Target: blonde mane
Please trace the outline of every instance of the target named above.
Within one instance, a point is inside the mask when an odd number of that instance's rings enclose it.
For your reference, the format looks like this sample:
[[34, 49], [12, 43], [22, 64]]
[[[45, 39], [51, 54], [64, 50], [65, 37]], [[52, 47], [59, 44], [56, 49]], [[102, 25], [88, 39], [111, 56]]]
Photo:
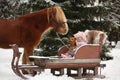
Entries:
[[56, 15], [55, 15], [58, 22], [64, 21], [62, 22], [67, 22], [67, 20], [65, 14], [64, 14], [62, 9], [59, 7], [54, 7], [56, 10]]
[[56, 19], [57, 22], [67, 22], [66, 16], [65, 15], [62, 9], [60, 8], [62, 7], [57, 6], [53, 6], [47, 9], [47, 16], [48, 22], [50, 22], [50, 18], [52, 18]]

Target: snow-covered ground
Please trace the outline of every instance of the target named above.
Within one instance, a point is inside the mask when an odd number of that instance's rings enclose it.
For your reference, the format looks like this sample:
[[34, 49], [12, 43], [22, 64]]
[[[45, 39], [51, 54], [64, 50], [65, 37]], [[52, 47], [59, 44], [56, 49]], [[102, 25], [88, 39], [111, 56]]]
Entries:
[[[107, 77], [103, 79], [97, 78], [93, 79], [96, 80], [120, 80], [120, 49], [112, 49], [111, 53], [108, 53], [114, 56], [114, 59], [113, 60], [105, 61], [104, 61], [100, 63], [104, 63], [106, 64], [106, 68], [102, 70], [102, 75], [104, 75]], [[12, 72], [11, 66], [10, 62], [11, 64], [12, 55], [13, 53], [11, 49], [0, 49], [0, 80], [23, 80], [17, 76]], [[37, 75], [34, 77], [30, 77], [29, 75], [30, 79], [31, 80], [64, 80], [62, 79], [67, 80], [76, 80], [73, 78], [69, 77], [66, 75], [64, 75], [59, 77], [53, 76], [54, 75], [50, 74], [50, 70], [44, 70], [46, 71], [40, 74], [41, 75]], [[79, 80], [86, 80], [84, 79], [76, 79]], [[20, 51], [23, 51], [23, 49], [20, 49]]]

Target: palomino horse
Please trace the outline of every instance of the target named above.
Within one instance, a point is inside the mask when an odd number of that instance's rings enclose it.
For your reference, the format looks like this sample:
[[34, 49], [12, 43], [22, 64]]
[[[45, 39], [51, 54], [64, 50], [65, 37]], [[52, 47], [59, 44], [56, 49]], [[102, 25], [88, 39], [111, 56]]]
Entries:
[[48, 29], [49, 28], [53, 28], [57, 33], [65, 35], [68, 31], [68, 26], [66, 22], [67, 22], [67, 20], [63, 11], [60, 7], [56, 6], [51, 6], [53, 7], [48, 8], [38, 11], [28, 14], [24, 15], [20, 17], [15, 20], [9, 20], [0, 18], [0, 47], [3, 48], [10, 48], [9, 45], [12, 44], [16, 44], [20, 47], [23, 47], [24, 48], [24, 52], [23, 56], [22, 63], [27, 64], [25, 63], [29, 63], [29, 61], [28, 56], [33, 55], [33, 51], [34, 47], [36, 47], [40, 42], [41, 37], [44, 31]]

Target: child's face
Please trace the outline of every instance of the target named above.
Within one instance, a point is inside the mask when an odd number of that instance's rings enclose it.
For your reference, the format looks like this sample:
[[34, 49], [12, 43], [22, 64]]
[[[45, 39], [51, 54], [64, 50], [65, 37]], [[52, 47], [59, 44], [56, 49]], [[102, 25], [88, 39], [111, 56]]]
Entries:
[[75, 37], [69, 37], [70, 44], [71, 43], [75, 43], [76, 40]]

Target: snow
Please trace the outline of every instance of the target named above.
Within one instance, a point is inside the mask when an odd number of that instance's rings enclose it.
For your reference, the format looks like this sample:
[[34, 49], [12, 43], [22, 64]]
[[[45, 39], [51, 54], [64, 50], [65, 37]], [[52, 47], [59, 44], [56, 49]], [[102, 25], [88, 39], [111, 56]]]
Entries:
[[26, 0], [20, 0], [20, 3], [28, 3], [30, 1]]
[[[113, 49], [110, 54], [114, 56], [114, 59], [112, 60], [102, 62], [102, 63], [106, 63], [106, 67], [103, 71], [102, 74], [106, 76], [106, 78], [104, 80], [120, 80], [120, 49]], [[100, 80], [100, 79], [94, 79], [96, 80]], [[102, 80], [104, 79], [101, 79]]]
[[70, 77], [66, 76], [68, 75], [58, 76], [53, 76], [53, 74], [47, 72], [43, 72], [39, 75], [34, 76], [36, 77], [31, 78], [31, 80], [40, 80], [38, 79], [45, 80], [51, 80], [49, 79], [54, 80], [64, 80], [62, 79], [67, 80], [74, 80], [74, 78]]
[[[93, 80], [119, 80], [120, 78], [120, 63], [119, 65], [120, 61], [119, 63], [120, 59], [120, 49], [116, 48], [117, 49], [112, 49], [110, 54], [115, 57], [113, 58], [115, 59], [107, 61], [103, 61], [100, 63], [105, 63], [106, 65], [107, 66], [103, 69], [102, 70], [102, 75], [104, 75], [106, 76], [104, 79], [96, 78]], [[11, 68], [11, 64], [10, 64], [12, 57], [13, 51], [10, 49], [0, 49], [0, 80], [24, 80], [14, 74]], [[67, 80], [75, 80], [74, 78], [70, 77], [69, 78], [66, 74], [62, 76], [55, 76], [51, 74], [49, 69], [46, 69], [45, 71], [40, 74], [37, 75], [33, 77], [27, 75], [28, 78], [29, 76], [30, 80], [64, 80], [62, 79]], [[75, 79], [78, 80], [87, 80], [85, 79]], [[20, 51], [23, 51], [23, 49], [20, 49]]]
[[0, 80], [22, 80], [22, 79], [15, 75], [12, 71], [10, 61], [11, 63], [12, 54], [12, 50], [10, 50], [6, 49], [8, 50], [0, 49]]

